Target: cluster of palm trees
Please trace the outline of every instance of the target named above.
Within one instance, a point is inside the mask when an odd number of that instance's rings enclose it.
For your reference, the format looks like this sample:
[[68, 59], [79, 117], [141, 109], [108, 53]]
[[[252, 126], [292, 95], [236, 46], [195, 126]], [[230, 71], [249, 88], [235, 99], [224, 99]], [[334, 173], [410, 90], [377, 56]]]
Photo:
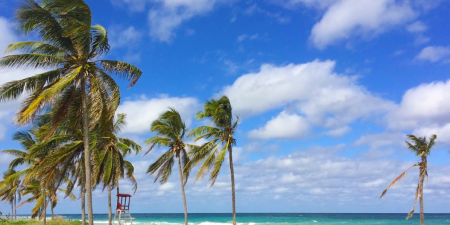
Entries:
[[[147, 173], [152, 174], [156, 173], [155, 182], [158, 180], [163, 184], [168, 181], [172, 171], [173, 164], [177, 159], [182, 194], [184, 206], [185, 224], [188, 224], [186, 199], [184, 188], [189, 176], [190, 171], [196, 166], [200, 165], [195, 179], [202, 179], [210, 170], [210, 186], [214, 184], [218, 176], [226, 155], [228, 152], [231, 179], [232, 199], [232, 207], [233, 225], [236, 225], [235, 192], [234, 173], [232, 155], [232, 147], [236, 144], [236, 140], [233, 136], [239, 122], [239, 118], [233, 119], [232, 108], [229, 100], [225, 95], [217, 100], [213, 99], [204, 103], [204, 110], [195, 115], [197, 119], [209, 119], [213, 126], [202, 126], [195, 128], [188, 132], [186, 126], [178, 112], [172, 108], [163, 114], [151, 124], [151, 131], [156, 133], [156, 136], [150, 138], [146, 142], [150, 147], [146, 154], [150, 152], [155, 146], [160, 147], [166, 147], [167, 151], [162, 154], [157, 160], [148, 167]], [[195, 142], [201, 139], [207, 139], [207, 142], [199, 146], [191, 144], [185, 143], [185, 137], [192, 137]]]
[[[130, 88], [137, 82], [143, 71], [132, 65], [124, 62], [102, 59], [109, 50], [107, 30], [99, 25], [92, 25], [90, 8], [83, 0], [46, 0], [38, 2], [31, 0], [24, 0], [16, 14], [18, 29], [25, 34], [34, 33], [41, 41], [26, 41], [12, 44], [7, 48], [6, 53], [20, 52], [16, 54], [10, 54], [0, 59], [0, 67], [5, 68], [24, 67], [46, 69], [47, 71], [25, 79], [9, 82], [0, 87], [0, 102], [20, 99], [25, 93], [26, 97], [16, 115], [15, 122], [20, 126], [30, 126], [29, 130], [16, 133], [13, 137], [20, 142], [25, 150], [8, 150], [2, 151], [17, 157], [13, 161], [0, 186], [3, 200], [15, 205], [22, 195], [33, 196], [24, 202], [36, 202], [32, 215], [45, 217], [46, 205], [56, 206], [57, 200], [56, 193], [60, 191], [65, 192], [65, 197], [72, 197], [72, 190], [78, 186], [81, 190], [80, 196], [82, 204], [82, 220], [84, 225], [85, 205], [87, 206], [89, 224], [93, 224], [92, 191], [96, 186], [101, 185], [109, 190], [117, 186], [120, 178], [129, 178], [137, 188], [133, 173], [133, 165], [124, 159], [129, 153], [138, 153], [142, 148], [131, 140], [116, 136], [124, 122], [125, 116], [120, 114], [115, 120], [115, 112], [120, 103], [119, 87], [111, 75], [130, 81]], [[26, 167], [18, 171], [13, 170], [18, 166]], [[60, 189], [64, 184], [67, 189]]]
[[[125, 124], [125, 114], [115, 114], [120, 102], [119, 86], [110, 75], [115, 75], [130, 82], [129, 88], [137, 82], [142, 73], [137, 67], [124, 62], [102, 59], [109, 50], [107, 30], [99, 25], [91, 25], [91, 10], [83, 0], [47, 0], [39, 2], [32, 0], [25, 0], [17, 12], [18, 27], [25, 34], [35, 33], [41, 41], [28, 41], [11, 44], [7, 49], [7, 53], [20, 52], [0, 58], [0, 67], [6, 68], [23, 67], [46, 69], [49, 71], [27, 78], [7, 83], [0, 87], [0, 102], [20, 99], [22, 95], [27, 95], [17, 113], [15, 122], [20, 126], [29, 126], [28, 130], [15, 133], [13, 139], [19, 142], [24, 150], [8, 149], [0, 152], [15, 156], [0, 183], [0, 200], [11, 204], [12, 210], [11, 215], [15, 216], [16, 209], [24, 204], [35, 202], [31, 216], [42, 218], [46, 223], [46, 209], [50, 205], [52, 213], [58, 202], [57, 193], [59, 192], [72, 199], [76, 198], [73, 191], [77, 186], [80, 190], [82, 223], [85, 224], [86, 204], [89, 224], [93, 224], [92, 190], [99, 186], [108, 189], [109, 220], [111, 224], [111, 190], [116, 187], [119, 194], [119, 180], [123, 178], [130, 179], [136, 192], [137, 182], [133, 175], [134, 169], [132, 163], [125, 160], [126, 155], [140, 153], [141, 147], [130, 139], [118, 137], [120, 130]], [[170, 149], [148, 168], [148, 173], [152, 174], [158, 171], [155, 181], [159, 179], [163, 183], [168, 180], [175, 157], [178, 161], [180, 178], [183, 195], [187, 225], [187, 213], [184, 189], [190, 170], [203, 161], [197, 174], [197, 179], [201, 178], [211, 169], [210, 181], [212, 186], [217, 178], [227, 152], [229, 152], [231, 176], [233, 208], [233, 223], [236, 224], [235, 211], [234, 176], [232, 160], [232, 147], [236, 142], [233, 135], [239, 120], [233, 121], [232, 109], [228, 98], [225, 96], [217, 100], [207, 101], [202, 112], [197, 114], [197, 119], [208, 118], [215, 126], [204, 126], [194, 129], [187, 134], [187, 129], [178, 112], [172, 108], [151, 124], [151, 130], [158, 135], [146, 141], [151, 146], [147, 153], [155, 146], [168, 148]], [[191, 135], [195, 141], [203, 138], [211, 140], [200, 146], [185, 144], [184, 139]], [[17, 206], [23, 195], [29, 197]]]

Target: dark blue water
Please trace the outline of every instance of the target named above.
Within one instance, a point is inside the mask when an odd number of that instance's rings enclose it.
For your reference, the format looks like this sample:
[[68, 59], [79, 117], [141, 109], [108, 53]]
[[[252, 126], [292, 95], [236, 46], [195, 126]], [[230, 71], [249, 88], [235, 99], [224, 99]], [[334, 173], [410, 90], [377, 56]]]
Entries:
[[[267, 225], [271, 224], [276, 225], [326, 225], [349, 224], [384, 225], [414, 225], [419, 224], [419, 215], [415, 214], [411, 219], [405, 220], [407, 213], [397, 214], [333, 214], [328, 213], [324, 214], [320, 213], [239, 213], [237, 216], [237, 222], [241, 225], [258, 225], [263, 224]], [[136, 213], [131, 215], [134, 219], [132, 224], [149, 225], [179, 225], [184, 224], [184, 214], [164, 214], [150, 213], [140, 214]], [[223, 213], [193, 213], [188, 215], [189, 224], [196, 225], [222, 225], [229, 224], [233, 221], [231, 214]], [[450, 225], [450, 214], [425, 214], [425, 224], [430, 225]], [[108, 218], [107, 214], [96, 214], [94, 218], [96, 225], [108, 223]], [[81, 220], [81, 215], [61, 215], [67, 219]]]

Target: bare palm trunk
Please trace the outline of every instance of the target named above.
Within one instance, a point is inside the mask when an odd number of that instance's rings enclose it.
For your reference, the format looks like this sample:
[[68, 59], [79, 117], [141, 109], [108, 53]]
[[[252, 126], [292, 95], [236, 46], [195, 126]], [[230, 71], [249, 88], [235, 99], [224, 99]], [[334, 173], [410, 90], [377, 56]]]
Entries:
[[82, 108], [83, 131], [84, 152], [85, 156], [85, 167], [86, 173], [85, 188], [87, 200], [87, 204], [88, 214], [89, 225], [93, 225], [93, 219], [92, 196], [91, 173], [91, 162], [90, 158], [91, 158], [89, 146], [89, 130], [88, 113], [87, 102], [86, 89], [85, 91], [86, 85], [86, 78], [82, 80], [81, 85]]
[[11, 221], [15, 220], [14, 219], [14, 204], [15, 203], [11, 202]]
[[179, 155], [178, 157], [178, 164], [180, 177], [180, 181], [182, 193], [184, 206], [185, 223], [185, 225], [188, 225], [187, 208], [185, 192], [184, 187], [185, 186], [183, 177], [183, 173], [181, 167], [181, 161]]
[[111, 199], [111, 184], [108, 184], [108, 217], [109, 225], [112, 225], [112, 214]]
[[82, 187], [81, 196], [81, 209], [82, 225], [85, 225], [86, 223], [85, 205], [85, 194], [84, 187]]
[[85, 225], [86, 220], [85, 215], [86, 215], [85, 212], [85, 177], [84, 154], [82, 154], [81, 166], [82, 170], [81, 175], [81, 209], [82, 225]]
[[43, 201], [44, 199], [43, 208], [44, 206], [43, 211], [43, 225], [46, 225], [46, 214], [47, 202], [46, 195], [46, 191], [44, 188], [43, 193]]
[[423, 196], [423, 189], [425, 174], [427, 168], [427, 164], [425, 156], [422, 156], [422, 165], [420, 171], [420, 182], [419, 186], [420, 202], [420, 225], [424, 225], [424, 213]]
[[14, 217], [16, 221], [17, 219], [17, 204], [16, 206], [17, 200], [17, 193], [15, 193], [14, 196]]
[[230, 144], [228, 151], [229, 149], [229, 159], [231, 179], [232, 191], [232, 207], [233, 221], [233, 225], [236, 225], [236, 218], [235, 201], [235, 190], [234, 173], [233, 163], [232, 154], [232, 148]]
[[53, 202], [52, 202], [51, 206], [52, 220], [54, 220], [54, 211]]

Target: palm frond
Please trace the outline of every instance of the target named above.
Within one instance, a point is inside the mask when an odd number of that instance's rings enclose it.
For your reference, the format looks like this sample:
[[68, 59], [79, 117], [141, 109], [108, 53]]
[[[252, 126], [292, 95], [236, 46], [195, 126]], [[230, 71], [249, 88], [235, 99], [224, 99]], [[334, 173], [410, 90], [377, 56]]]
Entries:
[[142, 71], [138, 68], [137, 67], [125, 62], [110, 60], [100, 60], [100, 64], [101, 66], [106, 72], [114, 74], [121, 78], [125, 80], [130, 81], [128, 88], [132, 87], [138, 80], [142, 74]]

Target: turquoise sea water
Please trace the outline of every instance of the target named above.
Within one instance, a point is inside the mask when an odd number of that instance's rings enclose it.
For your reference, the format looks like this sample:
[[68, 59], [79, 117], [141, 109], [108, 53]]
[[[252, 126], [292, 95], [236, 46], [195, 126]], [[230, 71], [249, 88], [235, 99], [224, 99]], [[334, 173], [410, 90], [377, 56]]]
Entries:
[[[419, 224], [419, 215], [415, 214], [411, 219], [405, 221], [406, 213], [398, 214], [333, 214], [311, 213], [241, 213], [237, 215], [237, 221], [239, 225], [329, 225], [345, 224], [386, 225], [414, 225]], [[157, 214], [155, 213], [141, 214], [136, 213], [131, 215], [134, 217], [133, 224], [146, 225], [180, 225], [184, 224], [184, 214]], [[194, 213], [189, 215], [189, 224], [194, 225], [222, 225], [231, 224], [232, 220], [231, 214], [223, 213]], [[425, 223], [431, 225], [450, 225], [450, 214], [425, 214]], [[96, 214], [94, 220], [96, 225], [108, 224], [107, 214]], [[61, 215], [67, 219], [80, 220], [82, 215]]]

